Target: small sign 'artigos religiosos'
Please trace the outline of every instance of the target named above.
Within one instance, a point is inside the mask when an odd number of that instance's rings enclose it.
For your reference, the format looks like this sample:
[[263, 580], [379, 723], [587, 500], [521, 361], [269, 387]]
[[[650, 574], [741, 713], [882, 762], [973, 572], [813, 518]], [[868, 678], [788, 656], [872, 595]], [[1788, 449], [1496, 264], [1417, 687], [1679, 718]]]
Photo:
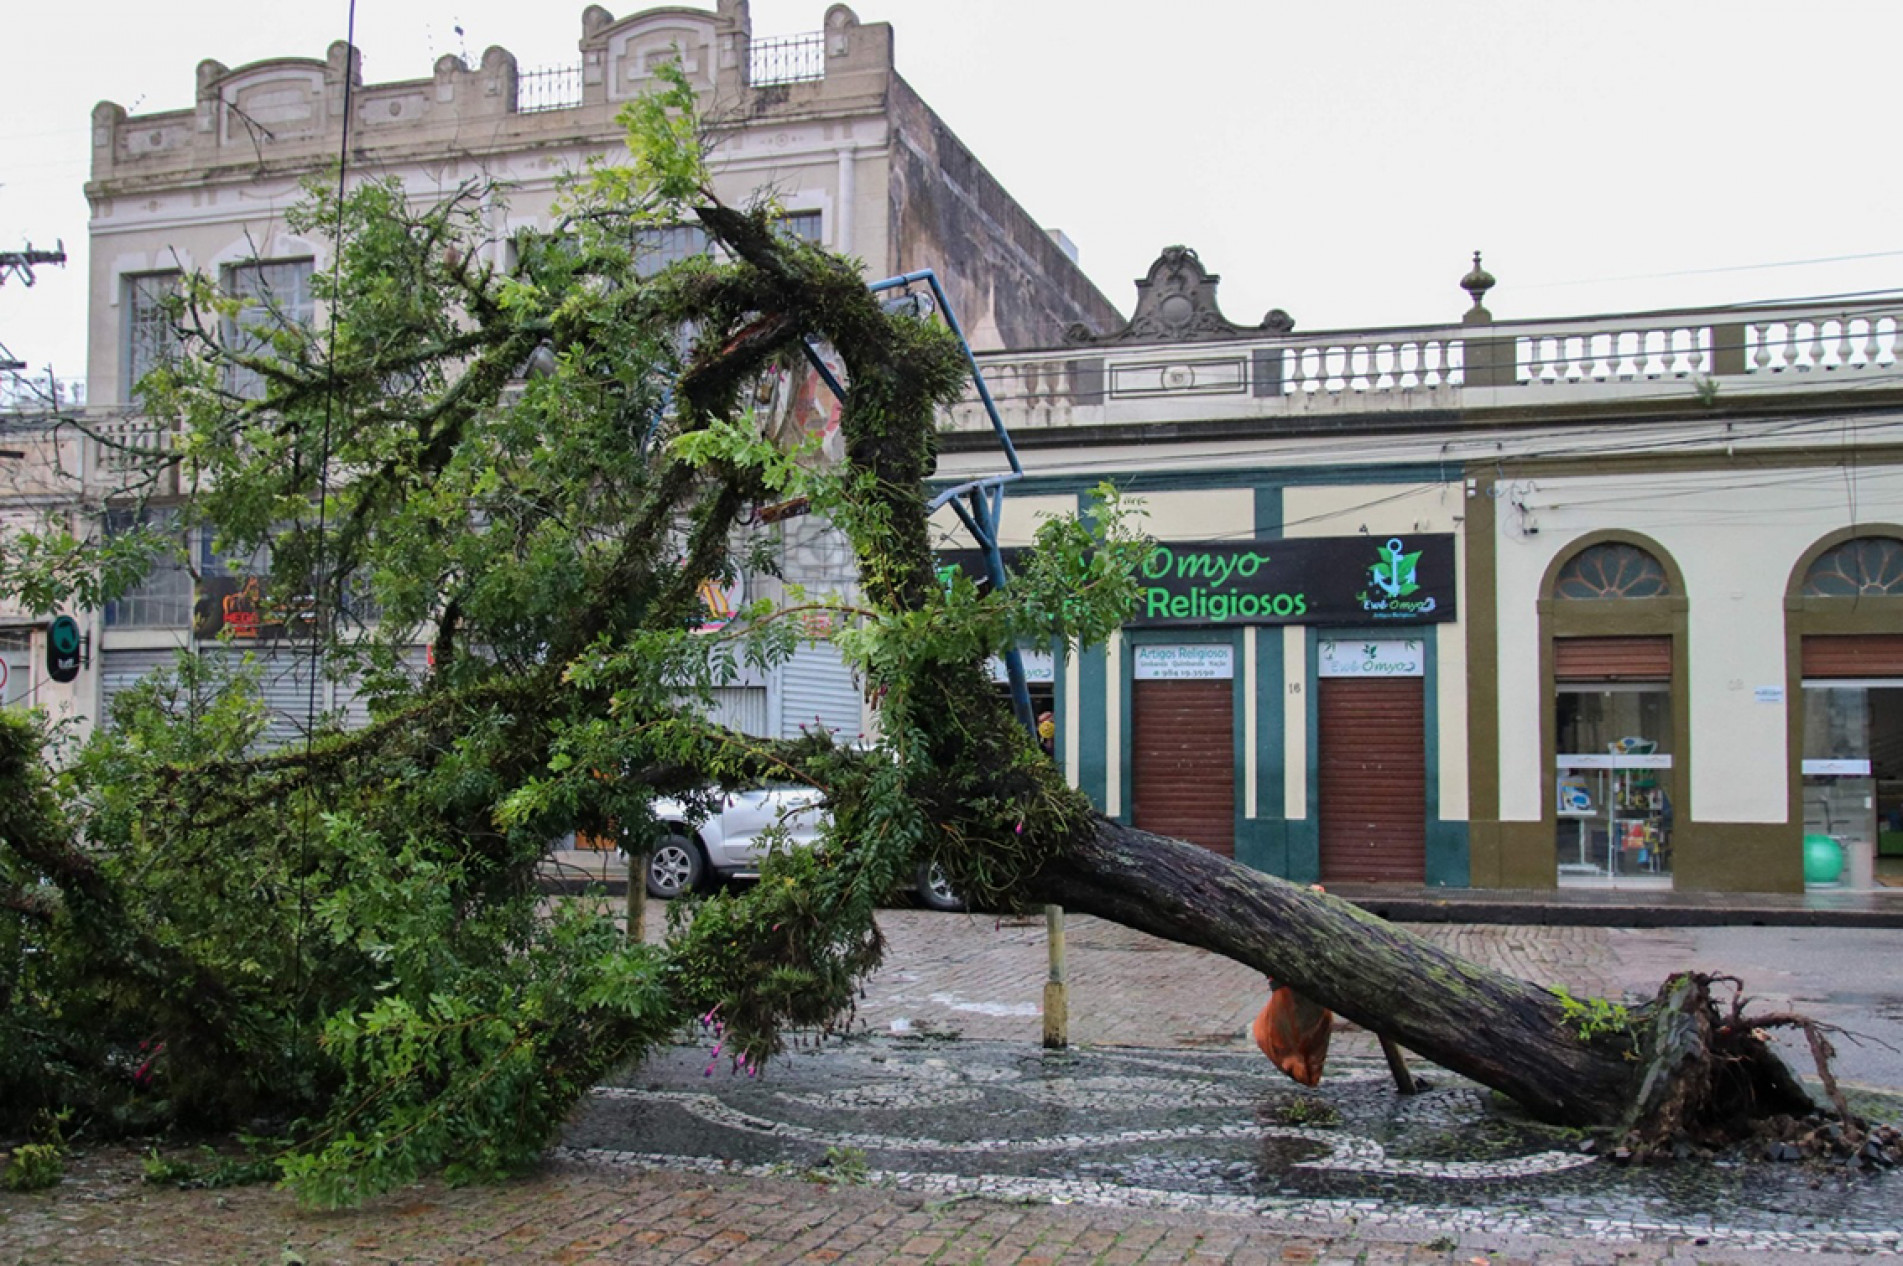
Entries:
[[1362, 536], [1239, 542], [1170, 542], [1156, 544], [1138, 572], [1141, 594], [1132, 624], [1424, 624], [1455, 619], [1454, 537], [1449, 533], [1409, 537]]

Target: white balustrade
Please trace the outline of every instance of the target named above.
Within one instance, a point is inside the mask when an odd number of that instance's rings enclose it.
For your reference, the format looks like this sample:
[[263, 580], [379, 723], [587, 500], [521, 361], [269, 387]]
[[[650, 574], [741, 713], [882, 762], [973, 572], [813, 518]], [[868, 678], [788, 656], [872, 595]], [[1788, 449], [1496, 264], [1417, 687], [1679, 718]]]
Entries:
[[1459, 337], [1410, 338], [1392, 331], [1360, 339], [1286, 340], [1281, 352], [1281, 392], [1286, 395], [1389, 393], [1464, 383], [1464, 340]]
[[1874, 312], [1860, 314], [1751, 316], [1743, 322], [1747, 372], [1764, 374], [1807, 373], [1818, 371], [1887, 371], [1896, 364], [1899, 350], [1899, 318], [1894, 314]]
[[1516, 343], [1517, 380], [1528, 385], [1637, 382], [1711, 374], [1714, 368], [1711, 322], [1692, 324], [1648, 325], [1614, 325], [1568, 329], [1561, 327], [1528, 332], [1508, 328]]
[[[1156, 415], [1157, 402], [1196, 395], [1233, 402], [1220, 407], [1268, 415], [1367, 398], [1370, 408], [1403, 409], [1425, 404], [1418, 394], [1467, 387], [1470, 339], [1496, 345], [1498, 361], [1483, 346], [1475, 365], [1499, 364], [1506, 388], [1531, 389], [1549, 400], [1554, 392], [1667, 382], [1733, 381], [1733, 390], [1749, 390], [1739, 378], [1815, 374], [1892, 377], [1903, 353], [1903, 306], [1808, 306], [1783, 308], [1724, 309], [1550, 322], [1510, 322], [1263, 337], [1191, 343], [1086, 345], [1056, 353], [986, 353], [978, 359], [1007, 428], [1046, 429]], [[951, 410], [950, 430], [988, 430], [989, 422], [973, 391]]]
[[146, 417], [126, 416], [114, 418], [95, 419], [89, 428], [96, 438], [93, 443], [97, 456], [94, 468], [103, 474], [117, 475], [146, 469], [154, 457], [172, 452], [176, 433], [169, 425], [161, 425]]

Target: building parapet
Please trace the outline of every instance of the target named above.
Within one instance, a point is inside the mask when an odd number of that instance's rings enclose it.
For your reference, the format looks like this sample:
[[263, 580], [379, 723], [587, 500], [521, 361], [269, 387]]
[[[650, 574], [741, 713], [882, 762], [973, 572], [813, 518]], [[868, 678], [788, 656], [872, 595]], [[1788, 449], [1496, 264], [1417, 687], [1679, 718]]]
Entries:
[[[1488, 322], [1307, 333], [1248, 334], [1216, 340], [1132, 342], [980, 355], [978, 360], [1007, 427], [1019, 438], [1042, 431], [1133, 426], [1181, 419], [1193, 397], [1195, 417], [1222, 420], [1417, 413], [1438, 423], [1453, 413], [1532, 409], [1553, 413], [1611, 403], [1704, 411], [1743, 403], [1770, 404], [1799, 390], [1862, 391], [1903, 386], [1903, 303], [1734, 307], [1543, 321]], [[991, 431], [982, 406], [973, 393], [950, 409], [941, 427], [950, 434]]]
[[678, 7], [655, 8], [618, 19], [596, 4], [583, 12], [578, 64], [523, 71], [507, 48], [489, 47], [473, 67], [454, 54], [437, 59], [431, 78], [365, 84], [358, 51], [339, 40], [322, 59], [286, 57], [230, 68], [212, 59], [199, 63], [193, 108], [134, 116], [110, 101], [93, 108], [92, 196], [189, 182], [218, 172], [305, 169], [337, 153], [348, 97], [353, 149], [367, 162], [451, 143], [480, 125], [483, 145], [492, 152], [547, 144], [551, 138], [616, 138], [622, 131], [615, 117], [623, 104], [651, 89], [658, 65], [676, 57], [709, 104], [709, 119], [795, 118], [877, 109], [893, 72], [891, 28], [883, 23], [863, 25], [845, 4], [831, 5], [820, 32], [754, 41], [744, 0], [719, 0], [716, 12]]

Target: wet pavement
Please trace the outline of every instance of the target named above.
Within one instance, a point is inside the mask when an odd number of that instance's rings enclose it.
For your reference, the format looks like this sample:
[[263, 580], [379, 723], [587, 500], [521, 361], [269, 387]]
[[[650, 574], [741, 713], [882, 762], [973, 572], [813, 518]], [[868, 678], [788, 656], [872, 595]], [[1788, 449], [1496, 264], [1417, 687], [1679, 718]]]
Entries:
[[[1903, 1175], [1723, 1158], [1627, 1168], [1581, 1151], [1579, 1137], [1530, 1122], [1487, 1091], [1430, 1068], [1425, 1095], [1398, 1097], [1368, 1033], [1338, 1028], [1323, 1085], [1308, 1091], [1274, 1073], [1245, 1034], [1267, 991], [1260, 974], [1221, 958], [1078, 915], [1067, 920], [1071, 1049], [1047, 1054], [1039, 1045], [1047, 956], [1043, 920], [883, 911], [886, 963], [865, 982], [852, 1036], [791, 1050], [758, 1079], [732, 1075], [701, 1040], [673, 1048], [591, 1093], [539, 1174], [515, 1183], [456, 1190], [431, 1180], [349, 1212], [310, 1214], [270, 1188], [179, 1192], [141, 1187], [136, 1151], [80, 1157], [66, 1186], [41, 1194], [0, 1193], [0, 1263], [211, 1262], [889, 1262], [1008, 1266], [1303, 1262], [1440, 1264], [1844, 1261], [1903, 1253]], [[1804, 1004], [1853, 1029], [1894, 1022], [1903, 934], [1888, 930], [1433, 923], [1413, 930], [1466, 958], [1585, 996], [1642, 999], [1673, 969], [1734, 969], [1770, 1004]], [[1903, 1081], [1894, 1053], [1846, 1044], [1846, 1075], [1890, 1115]], [[659, 938], [663, 912], [650, 907], [648, 936]]]
[[1258, 1053], [1098, 1048], [1046, 1053], [1025, 1043], [882, 1037], [831, 1042], [787, 1055], [758, 1078], [734, 1072], [702, 1048], [680, 1048], [596, 1090], [565, 1135], [562, 1155], [573, 1160], [764, 1176], [842, 1175], [900, 1190], [1299, 1220], [1336, 1229], [1560, 1239], [1612, 1246], [1659, 1238], [1746, 1252], [1895, 1252], [1902, 1248], [1903, 1175], [1824, 1165], [1745, 1163], [1739, 1156], [1633, 1168], [1583, 1152], [1579, 1134], [1534, 1123], [1487, 1091], [1437, 1070], [1425, 1070], [1431, 1087], [1416, 1096], [1399, 1096], [1379, 1058], [1332, 1059], [1323, 1085], [1311, 1091], [1282, 1078]]
[[[1742, 1252], [1898, 1252], [1903, 1176], [1722, 1158], [1635, 1170], [1582, 1152], [1579, 1135], [1540, 1126], [1481, 1088], [1429, 1068], [1430, 1091], [1413, 1099], [1397, 1096], [1370, 1034], [1339, 1028], [1323, 1086], [1307, 1091], [1274, 1072], [1247, 1038], [1247, 1024], [1267, 996], [1261, 975], [1237, 963], [1082, 915], [1067, 918], [1070, 1050], [1042, 1052], [1040, 1001], [1048, 964], [1043, 920], [892, 910], [880, 916], [888, 954], [858, 1003], [856, 1037], [791, 1051], [758, 1079], [734, 1075], [702, 1045], [679, 1049], [595, 1093], [563, 1141], [569, 1158], [760, 1175], [833, 1172], [841, 1159], [896, 1189], [1286, 1218], [1341, 1230], [1377, 1226], [1407, 1236], [1513, 1234], [1534, 1243], [1679, 1244]], [[1838, 991], [1896, 979], [1903, 936], [1890, 930], [1429, 924], [1411, 929], [1463, 957], [1583, 995], [1641, 1001], [1674, 969], [1734, 969], [1773, 1007], [1794, 999], [1827, 1006]], [[1844, 1041], [1841, 1068], [1893, 1120], [1903, 1082], [1892, 1050]], [[1886, 1022], [1885, 1014], [1832, 1005], [1829, 1017], [1857, 1030]]]

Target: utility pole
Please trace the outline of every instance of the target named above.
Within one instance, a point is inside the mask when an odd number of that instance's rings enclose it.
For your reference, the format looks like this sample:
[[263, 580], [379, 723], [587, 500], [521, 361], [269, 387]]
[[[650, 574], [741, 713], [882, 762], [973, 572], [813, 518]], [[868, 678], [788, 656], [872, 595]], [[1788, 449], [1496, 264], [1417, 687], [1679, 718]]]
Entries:
[[29, 243], [20, 251], [0, 251], [0, 285], [10, 277], [19, 277], [29, 289], [36, 280], [32, 266], [36, 264], [47, 264], [63, 266], [67, 259], [61, 239], [52, 251], [36, 249]]
[[[34, 248], [29, 241], [20, 251], [0, 251], [0, 286], [10, 277], [17, 277], [29, 289], [35, 282], [34, 264], [63, 266], [67, 259], [62, 240], [58, 240], [52, 251]], [[16, 375], [27, 367], [25, 362], [16, 358], [4, 344], [0, 344], [0, 374]], [[51, 398], [57, 408], [59, 396], [57, 383], [52, 382], [49, 368], [49, 385]]]

